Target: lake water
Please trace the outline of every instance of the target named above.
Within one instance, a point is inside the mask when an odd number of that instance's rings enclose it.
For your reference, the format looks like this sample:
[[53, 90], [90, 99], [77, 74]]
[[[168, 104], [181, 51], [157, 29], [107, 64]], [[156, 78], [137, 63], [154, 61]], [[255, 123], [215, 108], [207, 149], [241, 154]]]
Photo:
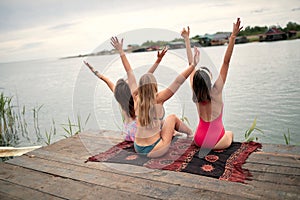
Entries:
[[[264, 131], [264, 135], [258, 133], [259, 141], [267, 143], [276, 143], [285, 144], [283, 134], [290, 130], [292, 144], [300, 143], [300, 81], [299, 77], [300, 71], [300, 40], [265, 43], [252, 43], [236, 45], [232, 57], [228, 76], [224, 91], [224, 125], [226, 130], [232, 130], [235, 135], [235, 140], [240, 141], [244, 140], [244, 133], [251, 125], [254, 119], [257, 118], [257, 127]], [[58, 133], [52, 141], [53, 142], [63, 138], [64, 132], [61, 124], [68, 123], [68, 116], [73, 122], [75, 117], [80, 114], [83, 124], [88, 114], [92, 115], [84, 128], [96, 130], [101, 129], [119, 130], [122, 125], [118, 106], [115, 101], [111, 92], [103, 82], [99, 80], [83, 65], [82, 60], [87, 60], [96, 67], [99, 72], [103, 73], [114, 81], [121, 77], [125, 77], [125, 73], [118, 55], [107, 55], [94, 57], [67, 59], [51, 59], [6, 63], [0, 63], [0, 91], [18, 98], [19, 105], [25, 105], [28, 110], [43, 104], [43, 106], [39, 113], [39, 122], [42, 135], [45, 130], [49, 130], [53, 118], [58, 129]], [[185, 49], [169, 50], [155, 73], [160, 89], [167, 87], [182, 70], [187, 67]], [[174, 113], [180, 117], [184, 115], [188, 118], [191, 128], [195, 130], [198, 121], [197, 117], [196, 108], [191, 99], [191, 91], [188, 80], [165, 105], [167, 114]], [[213, 70], [215, 78], [222, 62], [226, 46], [201, 48], [201, 58], [200, 65], [208, 66]], [[128, 58], [138, 78], [156, 60], [156, 52], [128, 54]], [[29, 126], [33, 123], [31, 113], [28, 120]], [[35, 137], [32, 130], [30, 137]]]

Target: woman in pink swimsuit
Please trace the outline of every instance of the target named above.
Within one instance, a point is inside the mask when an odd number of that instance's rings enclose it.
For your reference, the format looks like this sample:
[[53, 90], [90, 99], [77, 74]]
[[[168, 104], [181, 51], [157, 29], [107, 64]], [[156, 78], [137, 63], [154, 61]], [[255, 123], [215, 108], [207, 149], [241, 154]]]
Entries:
[[[230, 131], [225, 131], [222, 120], [223, 106], [222, 92], [227, 76], [230, 60], [233, 50], [235, 42], [236, 37], [242, 28], [240, 25], [240, 20], [238, 17], [237, 22], [233, 24], [233, 30], [229, 39], [229, 41], [222, 66], [218, 77], [214, 84], [212, 81], [212, 74], [208, 68], [204, 67], [200, 67], [200, 69], [193, 71], [190, 76], [190, 80], [193, 91], [193, 100], [195, 103], [197, 108], [199, 119], [199, 123], [195, 134], [194, 139], [195, 144], [204, 148], [217, 149], [223, 149], [228, 147], [231, 145], [233, 138], [233, 133]], [[187, 30], [183, 29], [181, 34], [185, 41], [186, 45], [188, 60], [190, 64], [192, 61], [192, 54], [190, 46], [189, 35], [189, 26]]]

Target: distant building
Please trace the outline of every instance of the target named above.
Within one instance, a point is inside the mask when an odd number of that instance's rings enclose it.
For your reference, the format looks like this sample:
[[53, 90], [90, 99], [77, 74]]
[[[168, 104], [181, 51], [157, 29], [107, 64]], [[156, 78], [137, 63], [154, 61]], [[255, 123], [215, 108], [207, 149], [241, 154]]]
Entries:
[[270, 28], [265, 34], [264, 34], [260, 36], [260, 41], [272, 41], [283, 40], [287, 39], [287, 34], [284, 32], [280, 30], [275, 27]]
[[177, 41], [175, 42], [171, 42], [167, 44], [168, 48], [171, 49], [176, 49], [185, 48], [185, 43], [182, 41]]
[[249, 41], [246, 36], [238, 36], [240, 37], [236, 37], [235, 44], [239, 44], [244, 43], [250, 42]]
[[297, 35], [297, 31], [293, 30], [289, 30], [291, 31], [288, 31], [288, 37], [291, 38], [298, 36]]
[[128, 45], [127, 46], [127, 51], [131, 52], [132, 51], [137, 49], [141, 47], [140, 46], [136, 44], [130, 44]]
[[229, 32], [221, 32], [223, 33], [210, 34], [206, 34], [203, 36], [199, 36], [199, 42], [201, 46], [212, 46], [223, 45], [227, 43], [228, 43], [228, 38], [230, 37], [231, 33]]
[[197, 46], [195, 47], [200, 47], [200, 45], [199, 41], [194, 39], [190, 39], [191, 48], [192, 47]]
[[160, 46], [156, 45], [154, 45], [147, 47], [146, 50], [149, 51], [156, 51], [160, 49]]

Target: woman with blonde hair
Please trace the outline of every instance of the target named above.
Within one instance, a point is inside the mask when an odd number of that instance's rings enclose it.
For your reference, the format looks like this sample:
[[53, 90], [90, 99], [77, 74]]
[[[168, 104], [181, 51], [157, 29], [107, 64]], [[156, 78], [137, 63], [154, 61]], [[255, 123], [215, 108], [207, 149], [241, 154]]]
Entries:
[[195, 48], [195, 54], [193, 63], [177, 77], [169, 87], [161, 91], [158, 91], [156, 79], [152, 74], [147, 73], [140, 78], [138, 88], [133, 71], [129, 63], [123, 50], [123, 38], [120, 42], [116, 36], [111, 39], [112, 44], [119, 53], [127, 73], [129, 86], [131, 90], [134, 100], [137, 119], [137, 128], [136, 137], [134, 142], [134, 146], [137, 153], [145, 155], [149, 157], [159, 157], [165, 154], [168, 150], [171, 143], [174, 132], [177, 131], [185, 133], [190, 137], [192, 134], [192, 130], [188, 127], [174, 114], [168, 115], [162, 124], [162, 122], [165, 112], [163, 106], [164, 102], [171, 98], [192, 72], [199, 61], [199, 52], [197, 48]]
[[[124, 118], [123, 128], [122, 131], [125, 135], [124, 140], [129, 141], [134, 141], [136, 132], [137, 130], [137, 125], [135, 112], [134, 107], [134, 102], [129, 85], [128, 85], [127, 81], [122, 78], [118, 79], [115, 85], [109, 78], [95, 70], [93, 66], [86, 61], [84, 61], [84, 64], [100, 79], [104, 82], [106, 83], [106, 84], [113, 93], [115, 98], [121, 107], [122, 115]], [[148, 73], [154, 73], [162, 59], [167, 51], [167, 48], [165, 48], [161, 51], [157, 51], [157, 58], [154, 64], [149, 68]]]

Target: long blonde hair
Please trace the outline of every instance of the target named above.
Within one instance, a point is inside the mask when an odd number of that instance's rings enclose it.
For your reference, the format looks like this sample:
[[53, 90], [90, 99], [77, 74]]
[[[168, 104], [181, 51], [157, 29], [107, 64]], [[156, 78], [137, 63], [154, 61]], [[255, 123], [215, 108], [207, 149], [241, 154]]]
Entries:
[[157, 110], [153, 108], [156, 103], [156, 95], [158, 90], [157, 87], [157, 83], [155, 78], [152, 73], [147, 73], [142, 76], [139, 81], [138, 94], [138, 120], [140, 125], [142, 126], [146, 126], [150, 125], [150, 126], [154, 125], [153, 123], [153, 119], [157, 117], [156, 111]]

